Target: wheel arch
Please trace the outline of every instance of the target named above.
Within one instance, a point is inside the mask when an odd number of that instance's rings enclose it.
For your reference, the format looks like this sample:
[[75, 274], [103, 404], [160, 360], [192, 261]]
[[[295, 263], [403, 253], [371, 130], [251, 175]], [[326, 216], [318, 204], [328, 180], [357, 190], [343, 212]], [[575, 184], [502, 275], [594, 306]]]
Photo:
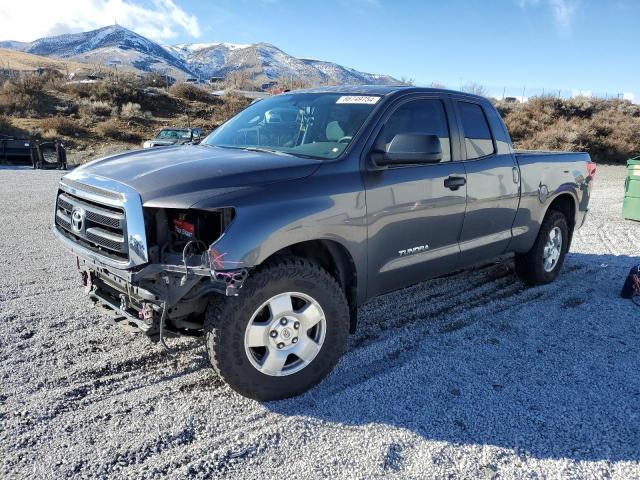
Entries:
[[569, 235], [568, 244], [568, 248], [570, 247], [576, 222], [576, 214], [578, 206], [576, 198], [570, 192], [563, 192], [558, 195], [551, 201], [544, 214], [543, 221], [549, 211], [557, 211], [563, 214], [567, 220]]
[[357, 277], [357, 267], [351, 254], [345, 246], [335, 240], [321, 239], [315, 239], [291, 244], [269, 255], [262, 263], [265, 263], [276, 256], [289, 255], [295, 255], [313, 262], [328, 272], [338, 283], [343, 290], [349, 306], [350, 316], [350, 333], [354, 333], [357, 327], [358, 284]]

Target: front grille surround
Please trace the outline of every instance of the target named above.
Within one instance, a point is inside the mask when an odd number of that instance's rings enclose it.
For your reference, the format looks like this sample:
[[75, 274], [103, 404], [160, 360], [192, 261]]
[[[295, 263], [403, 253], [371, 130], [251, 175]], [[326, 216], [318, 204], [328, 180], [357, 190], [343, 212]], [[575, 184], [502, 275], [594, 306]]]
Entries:
[[[79, 172], [72, 172], [61, 180], [56, 201], [54, 220], [54, 232], [59, 239], [76, 254], [90, 260], [121, 269], [127, 269], [148, 263], [147, 243], [141, 197], [135, 190], [128, 186], [112, 180]], [[76, 215], [83, 218], [81, 222], [71, 220], [75, 210], [82, 211]]]
[[[78, 241], [97, 253], [127, 261], [129, 261], [126, 225], [126, 217], [123, 207], [101, 206], [95, 202], [87, 201], [81, 197], [59, 190], [57, 201], [56, 224], [64, 230], [65, 235]], [[83, 218], [79, 229], [74, 228], [72, 217], [74, 211], [82, 212]]]

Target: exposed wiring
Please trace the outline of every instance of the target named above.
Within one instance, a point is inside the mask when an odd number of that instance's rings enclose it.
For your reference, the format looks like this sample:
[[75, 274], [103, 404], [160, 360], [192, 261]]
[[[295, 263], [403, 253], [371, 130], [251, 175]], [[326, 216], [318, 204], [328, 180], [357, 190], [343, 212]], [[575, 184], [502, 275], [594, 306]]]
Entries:
[[187, 242], [184, 247], [182, 253], [182, 261], [185, 268], [185, 276], [189, 275], [186, 257], [187, 251], [190, 245], [195, 244], [199, 244], [203, 246], [206, 251], [207, 247], [205, 243], [200, 240], [195, 239], [197, 240], [192, 240]]
[[166, 319], [167, 307], [166, 300], [164, 300], [162, 306], [162, 312], [159, 323], [159, 341], [162, 346], [167, 350], [171, 351], [171, 349], [166, 343], [164, 339], [164, 326]]

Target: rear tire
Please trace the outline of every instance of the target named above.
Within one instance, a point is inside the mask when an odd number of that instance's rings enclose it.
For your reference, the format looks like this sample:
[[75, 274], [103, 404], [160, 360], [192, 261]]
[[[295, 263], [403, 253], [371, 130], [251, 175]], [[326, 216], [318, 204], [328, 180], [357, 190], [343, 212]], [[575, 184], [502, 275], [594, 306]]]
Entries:
[[331, 371], [346, 348], [349, 326], [349, 309], [344, 293], [334, 278], [315, 264], [299, 257], [280, 257], [251, 272], [238, 297], [216, 298], [207, 308], [205, 322], [206, 346], [210, 362], [218, 374], [235, 390], [245, 396], [262, 401], [276, 400], [298, 395], [320, 382]]
[[560, 211], [550, 210], [545, 217], [539, 231], [538, 236], [533, 246], [529, 252], [522, 254], [516, 254], [515, 261], [516, 272], [520, 279], [529, 285], [539, 285], [551, 283], [557, 276], [563, 264], [568, 247], [569, 230], [566, 218]]

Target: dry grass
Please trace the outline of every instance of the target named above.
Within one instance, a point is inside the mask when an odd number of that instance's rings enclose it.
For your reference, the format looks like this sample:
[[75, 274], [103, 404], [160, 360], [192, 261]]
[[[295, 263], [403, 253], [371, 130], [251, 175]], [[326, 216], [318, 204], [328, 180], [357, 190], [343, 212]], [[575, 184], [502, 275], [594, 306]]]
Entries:
[[193, 84], [185, 83], [176, 83], [169, 89], [170, 93], [177, 97], [185, 100], [196, 101], [204, 103], [215, 103], [215, 98], [205, 90]]
[[0, 88], [0, 113], [11, 114], [24, 114], [32, 110], [38, 110], [43, 103], [44, 98], [44, 79], [38, 76], [33, 75], [29, 75], [19, 79], [4, 82]]
[[627, 159], [640, 153], [640, 106], [632, 104], [628, 101], [579, 98], [568, 100], [546, 97], [539, 97], [520, 104], [495, 102], [506, 123], [516, 147], [521, 149], [544, 150], [587, 151], [596, 162], [614, 163], [623, 162]]
[[249, 104], [249, 100], [235, 93], [217, 98], [194, 84], [167, 90], [149, 86], [150, 80], [127, 75], [112, 76], [92, 83], [70, 83], [63, 81], [56, 75], [38, 76], [34, 74], [0, 84], [0, 114], [3, 119], [0, 123], [0, 132], [46, 139], [65, 137], [65, 143], [70, 153], [70, 158], [82, 162], [88, 159], [105, 145], [110, 145], [112, 149], [125, 149], [155, 135], [160, 128], [168, 126], [192, 126], [201, 128], [207, 133]]
[[222, 117], [223, 121], [235, 115], [248, 106], [252, 101], [237, 92], [233, 91], [228, 91], [223, 98], [224, 98], [224, 102], [220, 106], [218, 110], [219, 115]]
[[143, 112], [141, 106], [137, 103], [128, 102], [122, 106], [120, 113], [121, 118], [145, 118], [145, 112]]
[[132, 124], [122, 122], [115, 118], [111, 118], [97, 125], [96, 130], [104, 137], [108, 139], [120, 140], [125, 142], [138, 143], [142, 140], [142, 138], [135, 128], [132, 128]]
[[42, 120], [41, 127], [44, 131], [50, 133], [55, 132], [59, 135], [71, 137], [83, 133], [83, 130], [75, 119], [60, 116], [56, 117], [51, 117]]
[[78, 62], [58, 60], [52, 58], [35, 55], [23, 52], [0, 48], [0, 60], [4, 66], [8, 66], [13, 69], [22, 70], [34, 70], [38, 68], [44, 68], [55, 69], [62, 72], [88, 71], [92, 69], [92, 66]]
[[99, 101], [86, 99], [82, 99], [79, 105], [79, 109], [81, 116], [87, 116], [108, 117], [112, 115], [113, 111], [113, 107], [108, 103], [103, 101]]

